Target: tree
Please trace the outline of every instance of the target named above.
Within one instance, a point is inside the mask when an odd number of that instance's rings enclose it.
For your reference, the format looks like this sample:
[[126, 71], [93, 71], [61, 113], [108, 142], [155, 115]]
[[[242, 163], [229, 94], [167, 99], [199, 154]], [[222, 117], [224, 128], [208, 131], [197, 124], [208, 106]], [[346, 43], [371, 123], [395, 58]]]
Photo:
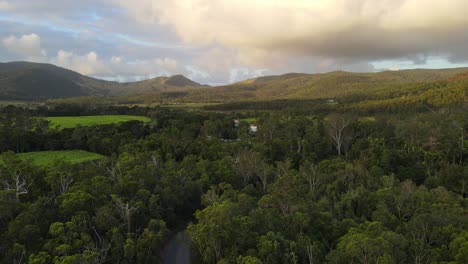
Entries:
[[195, 213], [197, 219], [197, 223], [188, 225], [188, 231], [192, 239], [193, 244], [199, 252], [202, 258], [205, 263], [217, 263], [226, 256], [234, 256], [239, 255], [241, 250], [246, 244], [255, 243], [256, 238], [255, 234], [251, 231], [254, 225], [253, 219], [243, 214], [250, 210], [249, 205], [239, 202], [239, 203], [228, 200], [226, 200], [209, 206], [202, 210]]
[[257, 168], [256, 167], [256, 171], [255, 175], [258, 177], [262, 184], [262, 188], [263, 192], [266, 192], [268, 183], [272, 177], [273, 173], [273, 167], [265, 162], [261, 162]]
[[136, 245], [138, 263], [155, 263], [159, 261], [158, 252], [161, 248], [164, 248], [164, 243], [167, 242], [169, 232], [164, 221], [160, 220], [151, 219], [148, 224], [148, 226], [144, 229], [142, 234], [138, 238]]
[[309, 189], [309, 191], [315, 195], [315, 192], [318, 187], [325, 183], [325, 174], [320, 171], [318, 166], [312, 163], [308, 162], [305, 162], [300, 168], [299, 173], [300, 171], [300, 176], [307, 182]]
[[31, 168], [23, 161], [12, 152], [8, 152], [0, 156], [3, 161], [3, 167], [0, 163], [0, 179], [3, 185], [5, 191], [12, 192], [15, 194], [15, 198], [16, 202], [20, 202], [20, 196], [28, 194], [31, 184]]
[[405, 262], [406, 257], [404, 253], [404, 248], [406, 247], [407, 243], [406, 239], [402, 236], [391, 231], [386, 230], [380, 222], [368, 222], [357, 228], [351, 228], [346, 235], [341, 238], [336, 250], [331, 253], [328, 257], [331, 262], [345, 263], [356, 262], [365, 264], [376, 263], [400, 263]]
[[284, 254], [287, 249], [287, 241], [280, 233], [276, 234], [270, 231], [265, 235], [262, 236], [258, 239], [257, 248], [260, 257], [264, 263], [269, 263], [273, 264], [278, 263], [283, 263], [282, 261], [285, 254]]
[[248, 184], [250, 180], [254, 175], [260, 164], [261, 160], [258, 153], [250, 151], [246, 151], [244, 150], [239, 153], [235, 160], [235, 167], [238, 172], [242, 178], [244, 183], [244, 184]]
[[336, 150], [338, 155], [340, 156], [342, 155], [343, 147], [346, 143], [352, 139], [352, 132], [349, 126], [352, 124], [352, 120], [350, 117], [341, 115], [333, 115], [328, 117], [326, 121], [326, 128], [329, 136]]
[[118, 213], [127, 226], [127, 233], [131, 233], [131, 223], [132, 215], [138, 210], [138, 206], [133, 206], [127, 201], [128, 202], [123, 202], [121, 198], [116, 195], [112, 195], [112, 199], [114, 203], [116, 209]]
[[239, 256], [237, 259], [237, 264], [262, 264], [263, 262], [257, 258], [253, 256]]
[[59, 160], [48, 168], [47, 175], [45, 179], [49, 184], [56, 194], [59, 195], [66, 192], [71, 186], [74, 180], [73, 177], [72, 168], [69, 164], [64, 161]]
[[468, 232], [464, 231], [456, 236], [454, 240], [450, 243], [449, 248], [452, 256], [456, 263], [468, 263]]

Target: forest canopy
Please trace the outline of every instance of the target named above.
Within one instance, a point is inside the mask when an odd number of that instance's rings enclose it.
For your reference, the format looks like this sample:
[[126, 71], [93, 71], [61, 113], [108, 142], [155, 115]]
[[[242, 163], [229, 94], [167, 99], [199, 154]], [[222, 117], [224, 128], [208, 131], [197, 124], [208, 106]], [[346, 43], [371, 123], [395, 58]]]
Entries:
[[[415, 111], [402, 108], [398, 111], [382, 111], [369, 115], [369, 111], [299, 111], [295, 110], [257, 111], [248, 110], [220, 112], [141, 107], [93, 107], [62, 104], [50, 108], [3, 107], [0, 112], [0, 263], [161, 263], [165, 246], [174, 234], [186, 228], [191, 239], [193, 263], [468, 263], [467, 203], [468, 156], [468, 113], [462, 106]], [[103, 114], [147, 116], [151, 121], [145, 122], [137, 120], [98, 125], [57, 128], [42, 116], [70, 116]], [[31, 152], [38, 152], [86, 150], [104, 158], [73, 163], [61, 158], [39, 165], [21, 157]], [[293, 101], [286, 103], [297, 109], [301, 106]]]

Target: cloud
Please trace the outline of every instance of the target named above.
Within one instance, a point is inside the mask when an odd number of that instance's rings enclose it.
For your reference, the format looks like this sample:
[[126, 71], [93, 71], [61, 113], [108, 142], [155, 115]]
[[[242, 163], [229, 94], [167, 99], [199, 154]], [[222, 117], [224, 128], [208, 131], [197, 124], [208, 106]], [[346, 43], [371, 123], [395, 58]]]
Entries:
[[177, 72], [186, 71], [182, 69], [176, 60], [169, 58], [158, 58], [154, 60], [154, 63], [162, 70], [169, 74], [173, 72]]
[[111, 63], [116, 64], [118, 64], [122, 62], [122, 57], [114, 56], [112, 56], [111, 59]]
[[173, 28], [184, 42], [201, 47], [209, 46], [214, 44], [235, 49], [240, 61], [259, 66], [271, 66], [286, 60], [292, 56], [309, 56], [317, 59], [353, 60], [357, 63], [375, 60], [401, 58], [417, 58], [431, 56], [445, 56], [451, 59], [468, 60], [468, 30], [468, 17], [465, 13], [468, 9], [468, 1], [464, 0], [327, 0], [308, 1], [304, 0], [271, 1], [263, 0], [157, 0], [144, 0], [130, 1], [120, 0], [119, 2], [139, 23], [165, 25]]
[[83, 55], [75, 54], [71, 52], [63, 50], [58, 50], [56, 57], [52, 58], [50, 62], [59, 66], [67, 68], [78, 72], [85, 75], [95, 75], [100, 74], [105, 75], [110, 73], [104, 62], [100, 60], [97, 53], [93, 51]]
[[145, 60], [139, 60], [135, 61], [127, 60], [121, 56], [113, 56], [108, 60], [100, 58], [98, 54], [93, 51], [83, 54], [76, 54], [72, 52], [64, 50], [59, 50], [56, 56], [48, 60], [49, 62], [62, 67], [67, 68], [85, 75], [93, 76], [111, 80], [124, 81], [130, 81], [146, 79], [164, 75], [169, 76], [177, 73], [191, 75], [191, 71], [180, 65], [175, 59], [164, 57]]
[[43, 60], [41, 59], [47, 55], [41, 46], [41, 37], [34, 33], [26, 35], [22, 35], [21, 37], [17, 37], [13, 35], [11, 35], [2, 39], [2, 42], [5, 48], [10, 52], [15, 54], [19, 56], [23, 59], [26, 59], [34, 61], [38, 61]]
[[468, 0], [235, 0], [92, 0], [70, 1], [38, 0], [0, 0], [0, 61], [27, 60], [57, 63], [86, 74], [124, 81], [152, 77], [159, 75], [184, 74], [202, 83], [219, 84], [253, 77], [262, 74], [279, 74], [289, 72], [320, 72], [336, 70], [371, 71], [382, 68], [380, 62], [387, 68], [397, 65], [404, 67], [447, 67], [468, 64], [468, 18], [465, 14], [468, 9]]
[[10, 6], [10, 4], [6, 1], [0, 1], [0, 11], [5, 11], [9, 10]]
[[168, 76], [176, 74], [182, 74], [191, 76], [192, 72], [186, 67], [182, 65], [175, 59], [166, 57], [143, 60], [128, 60], [119, 56], [113, 56], [108, 63], [104, 64], [107, 66], [107, 72], [104, 72], [107, 76], [100, 73], [95, 75], [105, 77], [108, 79], [113, 79], [123, 81], [141, 80], [163, 75]]

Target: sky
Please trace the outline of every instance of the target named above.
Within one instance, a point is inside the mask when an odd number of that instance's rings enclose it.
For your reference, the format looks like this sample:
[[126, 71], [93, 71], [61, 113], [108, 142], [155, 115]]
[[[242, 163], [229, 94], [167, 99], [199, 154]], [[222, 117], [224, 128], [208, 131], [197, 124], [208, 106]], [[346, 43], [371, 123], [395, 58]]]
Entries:
[[182, 74], [198, 82], [208, 84], [224, 84], [264, 75], [272, 75], [293, 72], [317, 73], [339, 70], [363, 72], [420, 68], [468, 67], [468, 0], [77, 0], [0, 0], [0, 62], [23, 60], [55, 64], [94, 77], [119, 81], [131, 81], [169, 75]]

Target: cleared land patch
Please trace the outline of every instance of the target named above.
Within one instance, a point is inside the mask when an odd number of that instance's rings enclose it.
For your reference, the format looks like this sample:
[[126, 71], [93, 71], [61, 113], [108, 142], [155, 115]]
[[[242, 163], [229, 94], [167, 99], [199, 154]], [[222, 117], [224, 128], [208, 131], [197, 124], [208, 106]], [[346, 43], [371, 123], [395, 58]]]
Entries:
[[0, 100], [0, 106], [5, 106], [12, 105], [16, 106], [21, 105], [25, 105], [29, 103], [27, 101], [23, 101], [7, 100]]
[[52, 117], [46, 117], [45, 119], [51, 122], [51, 126], [55, 128], [73, 128], [79, 126], [89, 126], [100, 125], [132, 121], [138, 121], [149, 122], [150, 118], [142, 116], [120, 115], [100, 115], [96, 116], [74, 116]]
[[199, 102], [201, 103], [196, 102], [194, 103], [181, 103], [165, 104], [161, 104], [160, 107], [167, 108], [201, 108], [207, 106], [213, 106], [220, 105], [220, 103], [207, 103]]
[[256, 123], [258, 121], [257, 118], [253, 117], [248, 117], [250, 118], [246, 118], [240, 119], [241, 122], [254, 123]]
[[40, 166], [49, 164], [56, 160], [63, 160], [72, 164], [76, 164], [80, 163], [94, 160], [98, 160], [104, 158], [105, 156], [96, 153], [79, 150], [64, 150], [62, 151], [48, 151], [30, 152], [18, 154], [19, 157], [25, 160], [30, 160], [36, 165]]

